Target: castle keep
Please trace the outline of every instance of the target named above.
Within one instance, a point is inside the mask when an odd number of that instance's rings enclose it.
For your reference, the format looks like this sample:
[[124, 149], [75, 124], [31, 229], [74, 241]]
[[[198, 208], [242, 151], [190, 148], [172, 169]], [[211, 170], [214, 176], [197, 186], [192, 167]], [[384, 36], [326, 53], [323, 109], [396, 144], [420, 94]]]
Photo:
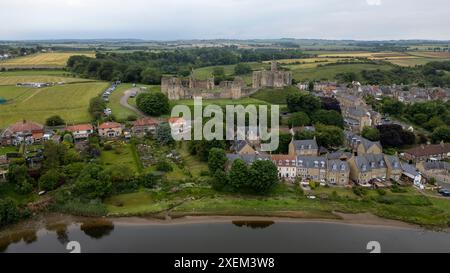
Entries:
[[275, 61], [271, 61], [271, 71], [262, 70], [264, 71], [255, 71], [253, 74], [253, 88], [258, 89], [264, 87], [273, 87], [280, 88], [292, 85], [292, 73], [288, 71], [278, 71], [278, 63]]

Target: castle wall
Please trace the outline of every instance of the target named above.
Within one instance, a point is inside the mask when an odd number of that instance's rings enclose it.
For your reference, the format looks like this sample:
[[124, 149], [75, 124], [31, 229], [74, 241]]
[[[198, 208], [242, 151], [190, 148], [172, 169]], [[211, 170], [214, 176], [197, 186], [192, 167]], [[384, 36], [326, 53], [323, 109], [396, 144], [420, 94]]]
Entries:
[[271, 71], [262, 70], [264, 71], [257, 71], [253, 73], [253, 88], [272, 87], [280, 88], [292, 85], [292, 73], [288, 71], [278, 71], [278, 65], [275, 61], [271, 63]]

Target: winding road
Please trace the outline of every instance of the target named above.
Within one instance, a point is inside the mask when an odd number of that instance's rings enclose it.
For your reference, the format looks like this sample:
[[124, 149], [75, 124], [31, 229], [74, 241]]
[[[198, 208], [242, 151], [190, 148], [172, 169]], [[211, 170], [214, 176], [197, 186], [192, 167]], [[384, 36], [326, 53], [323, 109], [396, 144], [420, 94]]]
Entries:
[[133, 94], [137, 94], [141, 91], [140, 90], [139, 88], [134, 88], [132, 89], [126, 90], [120, 100], [120, 104], [125, 107], [131, 110], [140, 116], [147, 116], [144, 112], [140, 111], [137, 107], [134, 106], [129, 104], [128, 101]]

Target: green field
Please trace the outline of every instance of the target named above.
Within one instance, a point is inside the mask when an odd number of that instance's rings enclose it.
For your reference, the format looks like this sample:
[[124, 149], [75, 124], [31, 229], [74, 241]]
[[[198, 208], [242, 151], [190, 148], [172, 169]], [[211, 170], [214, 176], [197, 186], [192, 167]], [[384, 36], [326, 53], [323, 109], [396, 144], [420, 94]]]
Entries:
[[343, 64], [339, 65], [334, 65], [312, 68], [300, 69], [292, 71], [294, 79], [298, 81], [323, 80], [331, 80], [329, 81], [335, 80], [336, 75], [340, 73], [353, 72], [358, 73], [364, 70], [374, 70], [378, 69], [383, 70], [388, 70], [392, 68], [392, 66], [388, 65], [364, 64]]
[[4, 147], [0, 146], [0, 156], [5, 155], [8, 153], [11, 153], [18, 152], [17, 147], [13, 147], [7, 146], [9, 147]]
[[4, 98], [8, 100], [7, 104], [0, 105], [0, 128], [6, 127], [10, 124], [20, 121], [24, 119], [44, 123], [47, 118], [53, 115], [59, 115], [68, 123], [73, 123], [86, 122], [92, 120], [88, 112], [88, 107], [90, 99], [98, 95], [108, 87], [109, 83], [99, 82], [91, 82], [89, 83], [79, 83], [43, 88], [31, 88], [11, 86], [0, 86], [0, 97]]
[[123, 165], [128, 167], [136, 173], [138, 173], [139, 167], [138, 168], [139, 161], [138, 163], [133, 155], [133, 151], [130, 144], [118, 143], [113, 143], [114, 150], [108, 151], [102, 151], [101, 156], [101, 160], [104, 165], [109, 169], [113, 169], [114, 167], [119, 165]]
[[300, 91], [295, 87], [288, 87], [282, 89], [268, 88], [262, 89], [255, 93], [256, 94], [251, 95], [251, 98], [267, 102], [273, 104], [278, 104], [282, 105], [286, 104], [287, 96], [290, 94], [299, 93]]

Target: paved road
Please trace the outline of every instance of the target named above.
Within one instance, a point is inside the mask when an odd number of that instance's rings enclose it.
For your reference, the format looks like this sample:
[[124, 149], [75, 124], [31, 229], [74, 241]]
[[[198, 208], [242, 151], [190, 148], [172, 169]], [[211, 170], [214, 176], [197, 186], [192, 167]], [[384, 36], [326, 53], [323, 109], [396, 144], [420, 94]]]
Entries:
[[[138, 88], [131, 88], [133, 89], [126, 90], [120, 100], [120, 104], [125, 107], [131, 110], [141, 117], [151, 117], [134, 106], [129, 104], [128, 101], [133, 93], [136, 92], [136, 94], [140, 93], [142, 91]], [[154, 118], [160, 122], [167, 122], [167, 119], [163, 118]]]
[[131, 110], [140, 116], [145, 116], [147, 115], [134, 106], [129, 104], [128, 101], [130, 98], [132, 94], [136, 92], [136, 94], [140, 92], [139, 88], [132, 88], [134, 89], [127, 90], [124, 92], [124, 96], [121, 97], [120, 102], [121, 105]]

